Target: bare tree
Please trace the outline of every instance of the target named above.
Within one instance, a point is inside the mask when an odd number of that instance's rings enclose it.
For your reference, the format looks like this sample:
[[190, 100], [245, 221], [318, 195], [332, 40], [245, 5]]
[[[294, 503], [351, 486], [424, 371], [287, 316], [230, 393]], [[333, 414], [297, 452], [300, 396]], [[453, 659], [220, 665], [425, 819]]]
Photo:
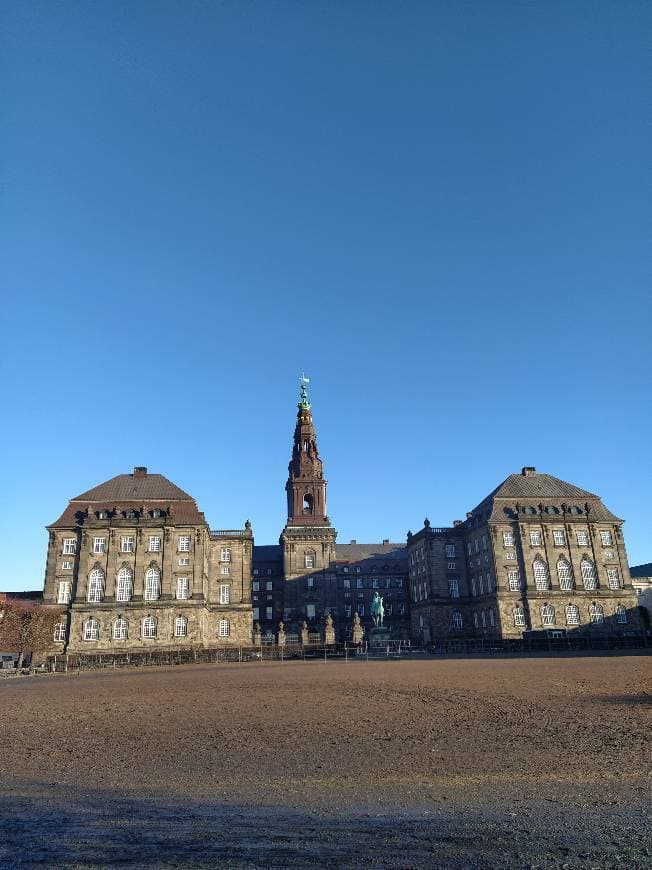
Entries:
[[54, 626], [62, 617], [62, 612], [58, 609], [2, 595], [0, 599], [0, 649], [17, 652], [19, 656], [17, 667], [21, 667], [26, 654], [48, 650], [53, 646]]

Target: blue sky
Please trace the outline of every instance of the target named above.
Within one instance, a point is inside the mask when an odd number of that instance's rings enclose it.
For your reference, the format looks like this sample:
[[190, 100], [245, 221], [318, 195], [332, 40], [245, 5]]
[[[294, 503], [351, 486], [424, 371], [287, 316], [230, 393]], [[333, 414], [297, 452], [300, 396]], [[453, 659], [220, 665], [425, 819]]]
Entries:
[[450, 524], [509, 474], [529, 464], [596, 492], [623, 518], [631, 564], [652, 560], [650, 525], [650, 139], [647, 115], [651, 6], [642, 2], [408, 2], [222, 3], [186, 2], [36, 3], [4, 4], [0, 160], [2, 282], [5, 288], [2, 358], [4, 403], [0, 589], [39, 588], [43, 577], [47, 523], [56, 519], [70, 497], [137, 464], [164, 474], [194, 495], [214, 529], [239, 527], [250, 517], [258, 543], [275, 543], [286, 518], [284, 492], [301, 370], [311, 375], [311, 396], [329, 487], [329, 512], [342, 540], [401, 540], [428, 515], [433, 524]]

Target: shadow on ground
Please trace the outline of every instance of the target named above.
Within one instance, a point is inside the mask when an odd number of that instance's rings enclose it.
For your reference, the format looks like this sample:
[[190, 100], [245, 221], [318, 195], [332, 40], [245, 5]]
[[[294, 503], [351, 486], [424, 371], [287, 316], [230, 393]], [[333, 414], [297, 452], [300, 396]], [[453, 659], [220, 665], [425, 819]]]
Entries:
[[521, 802], [509, 812], [467, 811], [459, 813], [450, 810], [378, 812], [352, 809], [343, 813], [306, 812], [282, 806], [237, 805], [183, 800], [173, 797], [145, 797], [99, 789], [69, 791], [64, 784], [20, 783], [4, 787], [0, 799], [0, 817], [3, 821], [0, 854], [1, 868], [72, 867], [208, 868], [213, 867], [402, 867], [458, 868], [595, 866], [606, 867], [643, 866], [652, 854], [645, 844], [645, 818], [628, 808], [568, 808], [551, 802], [538, 804]]

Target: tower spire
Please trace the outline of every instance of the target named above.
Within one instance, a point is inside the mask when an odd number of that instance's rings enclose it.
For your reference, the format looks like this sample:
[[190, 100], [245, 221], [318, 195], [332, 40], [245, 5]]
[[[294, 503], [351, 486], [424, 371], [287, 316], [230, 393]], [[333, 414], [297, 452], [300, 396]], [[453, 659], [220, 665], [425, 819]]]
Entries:
[[298, 405], [299, 409], [309, 410], [311, 406], [307, 394], [307, 384], [311, 381], [303, 372], [299, 380], [301, 385], [300, 390], [300, 401]]
[[307, 388], [310, 379], [303, 373], [300, 379], [300, 398], [294, 434], [292, 454], [288, 469], [288, 480], [286, 486], [288, 501], [288, 518], [297, 524], [329, 524], [326, 512], [326, 482], [323, 477], [323, 466], [317, 446], [317, 440]]

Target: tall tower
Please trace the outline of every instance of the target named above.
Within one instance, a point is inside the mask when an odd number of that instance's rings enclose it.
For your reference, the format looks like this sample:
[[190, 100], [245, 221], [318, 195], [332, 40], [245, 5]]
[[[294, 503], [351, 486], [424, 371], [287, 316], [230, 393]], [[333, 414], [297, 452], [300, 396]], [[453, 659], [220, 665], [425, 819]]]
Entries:
[[326, 609], [335, 603], [336, 597], [330, 587], [330, 580], [325, 573], [334, 559], [336, 534], [326, 513], [326, 482], [323, 475], [323, 464], [319, 455], [310, 402], [307, 393], [308, 378], [302, 375], [300, 398], [286, 489], [288, 510], [287, 522], [280, 539], [283, 551], [285, 581], [284, 586], [284, 618], [298, 624], [303, 620], [322, 619]]

